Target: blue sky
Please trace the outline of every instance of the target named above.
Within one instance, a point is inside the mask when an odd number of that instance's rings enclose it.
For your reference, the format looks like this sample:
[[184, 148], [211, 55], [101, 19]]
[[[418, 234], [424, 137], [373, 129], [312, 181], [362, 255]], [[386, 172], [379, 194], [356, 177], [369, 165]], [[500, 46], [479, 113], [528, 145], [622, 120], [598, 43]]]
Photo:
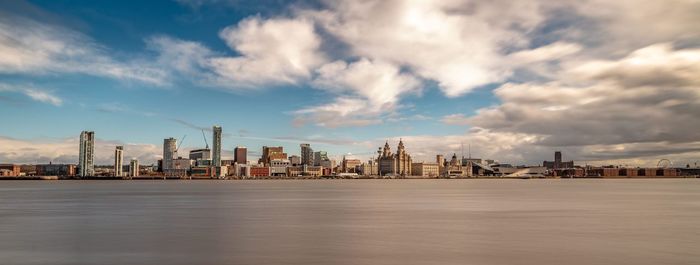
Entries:
[[[696, 87], [695, 68], [679, 68], [683, 63], [693, 65], [698, 42], [697, 25], [697, 3], [680, 1], [675, 8], [653, 3], [643, 5], [536, 1], [518, 4], [480, 1], [446, 1], [442, 3], [403, 1], [197, 1], [11, 1], [0, 3], [1, 45], [6, 57], [0, 61], [0, 108], [5, 124], [0, 132], [7, 146], [2, 159], [19, 162], [39, 160], [72, 160], [78, 150], [69, 150], [60, 143], [77, 137], [82, 130], [93, 130], [104, 143], [104, 162], [115, 144], [133, 145], [132, 154], [149, 162], [157, 158], [163, 138], [187, 136], [184, 149], [204, 146], [199, 127], [223, 126], [225, 151], [242, 144], [257, 152], [264, 145], [283, 145], [291, 155], [299, 153], [299, 143], [310, 142], [315, 150], [325, 150], [337, 157], [349, 152], [364, 157], [385, 141], [407, 138], [407, 148], [422, 160], [431, 160], [435, 154], [457, 153], [462, 143], [473, 145], [476, 155], [514, 163], [534, 163], [550, 157], [554, 150], [563, 150], [573, 159], [584, 161], [619, 160], [623, 163], [645, 164], [661, 156], [689, 162], [699, 149], [696, 136], [662, 131], [642, 135], [634, 131], [650, 126], [648, 116], [633, 115], [633, 110], [650, 106], [642, 97], [625, 98], [623, 94], [643, 95], [641, 87], [626, 85], [640, 81], [657, 93], [670, 89], [685, 101]], [[692, 103], [683, 101], [680, 108], [658, 102], [650, 113], [662, 112], [672, 116], [659, 124], [697, 130], [697, 122], [686, 123], [685, 116], [698, 108]], [[641, 76], [662, 69], [691, 71], [665, 83], [646, 81]], [[629, 100], [627, 109], [610, 109], [610, 102], [599, 102], [599, 90], [614, 96], [610, 101]], [[655, 56], [649, 69], [631, 69], [628, 63], [644, 57], [644, 51]], [[583, 104], [558, 98], [563, 95], [578, 97]], [[617, 15], [595, 10], [627, 10]], [[649, 20], [659, 27], [643, 27]], [[569, 125], [574, 115], [580, 122]], [[628, 124], [614, 123], [622, 117]], [[659, 145], [667, 151], [658, 154]], [[608, 117], [600, 113], [619, 113]]]

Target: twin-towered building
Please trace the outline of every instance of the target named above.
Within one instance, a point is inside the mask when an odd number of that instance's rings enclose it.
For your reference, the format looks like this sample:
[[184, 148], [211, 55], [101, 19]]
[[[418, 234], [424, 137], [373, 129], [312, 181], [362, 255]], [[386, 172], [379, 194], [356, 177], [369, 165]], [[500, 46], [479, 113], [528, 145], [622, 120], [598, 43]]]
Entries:
[[378, 157], [379, 175], [384, 176], [408, 176], [412, 175], [412, 159], [410, 155], [406, 152], [402, 139], [400, 139], [396, 153], [392, 153], [388, 141], [385, 144], [383, 149], [380, 148], [378, 152], [379, 156]]

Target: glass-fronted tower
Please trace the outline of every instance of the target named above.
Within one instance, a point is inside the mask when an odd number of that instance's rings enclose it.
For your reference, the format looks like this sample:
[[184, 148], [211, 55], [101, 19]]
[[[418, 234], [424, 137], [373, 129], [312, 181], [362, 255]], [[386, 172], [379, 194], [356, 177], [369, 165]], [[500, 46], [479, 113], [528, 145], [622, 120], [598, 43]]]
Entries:
[[79, 170], [78, 175], [81, 177], [94, 176], [94, 146], [95, 140], [93, 131], [83, 131], [80, 135], [79, 165]]

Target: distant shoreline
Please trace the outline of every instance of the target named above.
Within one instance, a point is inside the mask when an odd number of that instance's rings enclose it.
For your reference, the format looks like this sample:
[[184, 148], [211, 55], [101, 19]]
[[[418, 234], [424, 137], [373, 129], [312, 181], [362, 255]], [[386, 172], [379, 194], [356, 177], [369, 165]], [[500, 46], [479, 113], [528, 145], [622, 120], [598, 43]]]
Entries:
[[375, 180], [446, 180], [450, 179], [457, 180], [482, 179], [673, 179], [700, 178], [700, 176], [694, 175], [686, 176], [652, 177], [605, 177], [595, 176], [570, 178], [566, 177], [479, 177], [457, 178], [438, 178], [420, 177], [398, 178], [359, 177], [358, 178], [324, 177], [307, 178], [303, 177], [268, 177], [246, 178], [227, 178], [223, 179], [215, 178], [183, 178], [171, 176], [165, 177], [159, 176], [155, 176], [128, 178], [106, 177], [89, 177], [85, 178], [50, 176], [33, 176], [11, 177], [0, 177], [0, 181], [25, 180], [73, 181], [90, 180], [119, 180], [124, 181], [137, 180], [193, 180], [197, 181], [218, 180], [240, 181], [255, 180], [336, 180], [340, 179], [347, 180], [366, 180], [370, 179]]

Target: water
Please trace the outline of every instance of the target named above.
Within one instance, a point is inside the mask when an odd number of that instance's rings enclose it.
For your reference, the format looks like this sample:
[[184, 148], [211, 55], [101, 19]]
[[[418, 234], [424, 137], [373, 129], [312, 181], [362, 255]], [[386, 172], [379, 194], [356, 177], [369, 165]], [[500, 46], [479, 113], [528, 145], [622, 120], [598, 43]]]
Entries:
[[0, 181], [0, 264], [447, 264], [700, 264], [700, 179], [641, 180], [367, 180], [263, 181]]

